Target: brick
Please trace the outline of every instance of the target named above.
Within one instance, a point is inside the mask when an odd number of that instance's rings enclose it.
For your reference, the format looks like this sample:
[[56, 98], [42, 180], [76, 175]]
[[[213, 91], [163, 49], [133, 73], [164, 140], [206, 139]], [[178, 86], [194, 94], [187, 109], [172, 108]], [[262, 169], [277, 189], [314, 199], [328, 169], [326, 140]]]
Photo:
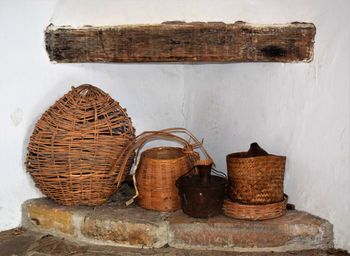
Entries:
[[284, 251], [314, 249], [325, 249], [333, 246], [333, 236], [332, 225], [327, 221], [304, 212], [296, 211], [288, 211], [286, 215], [280, 218], [262, 221], [256, 221], [236, 220], [221, 216], [215, 217], [208, 220], [189, 218], [181, 212], [178, 212], [169, 217], [169, 245], [176, 248], [191, 249], [233, 250], [238, 251]]

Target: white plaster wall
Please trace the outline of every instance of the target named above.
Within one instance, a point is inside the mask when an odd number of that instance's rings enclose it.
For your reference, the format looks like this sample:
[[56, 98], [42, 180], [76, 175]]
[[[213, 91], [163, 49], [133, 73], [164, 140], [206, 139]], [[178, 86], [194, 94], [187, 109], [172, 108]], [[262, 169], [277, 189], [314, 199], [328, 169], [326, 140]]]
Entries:
[[[250, 143], [256, 141], [271, 153], [288, 156], [285, 184], [287, 194], [296, 207], [327, 219], [334, 224], [336, 246], [350, 250], [350, 143], [349, 131], [350, 115], [350, 53], [349, 49], [350, 41], [350, 1], [272, 1], [259, 1], [262, 5], [253, 10], [246, 8], [237, 17], [236, 12], [231, 19], [252, 20], [259, 22], [270, 21], [309, 21], [315, 23], [317, 29], [314, 62], [303, 64], [254, 63], [217, 65], [190, 65], [185, 67], [186, 126], [199, 136], [204, 137], [211, 153], [212, 153], [220, 170], [226, 170], [225, 157], [228, 153], [247, 150]], [[256, 1], [239, 1], [244, 7]], [[271, 16], [263, 16], [269, 12]]]
[[1, 165], [0, 194], [0, 231], [20, 225], [20, 209], [22, 202], [27, 199], [40, 196], [40, 192], [35, 188], [31, 179], [25, 171], [23, 164], [25, 157], [27, 144], [33, 129], [34, 124], [43, 112], [74, 85], [89, 83], [99, 86], [126, 107], [138, 132], [148, 130], [184, 125], [183, 106], [182, 102], [184, 97], [183, 66], [179, 65], [142, 65], [132, 64], [128, 65], [108, 64], [53, 64], [49, 62], [44, 45], [44, 29], [50, 22], [57, 1], [50, 0], [17, 1], [9, 0], [0, 0], [0, 134], [0, 161]]
[[[97, 85], [109, 93], [126, 107], [138, 131], [183, 125], [205, 139], [207, 146], [214, 157], [219, 169], [225, 170], [225, 157], [227, 153], [246, 149], [251, 141], [257, 141], [271, 153], [288, 155], [286, 182], [286, 191], [297, 207], [328, 219], [335, 225], [336, 246], [350, 250], [350, 186], [350, 151], [349, 125], [350, 121], [350, 77], [349, 27], [350, 1], [344, 0], [329, 1], [323, 0], [264, 0], [223, 0], [214, 3], [210, 0], [131, 0], [127, 1], [97, 0], [38, 0], [24, 1], [0, 0], [0, 116], [2, 121], [0, 128], [0, 159], [1, 163], [0, 198], [0, 230], [6, 229], [20, 225], [20, 205], [24, 200], [40, 195], [24, 170], [23, 164], [26, 147], [34, 123], [44, 110], [73, 85], [88, 83]], [[314, 22], [317, 28], [315, 58], [312, 63], [302, 64], [256, 63], [209, 65], [135, 64], [53, 64], [49, 62], [43, 44], [43, 30], [51, 21], [56, 25], [104, 25], [134, 23], [158, 23], [167, 20], [203, 21], [218, 21], [233, 22], [237, 20], [262, 23], [281, 23], [295, 21]]]

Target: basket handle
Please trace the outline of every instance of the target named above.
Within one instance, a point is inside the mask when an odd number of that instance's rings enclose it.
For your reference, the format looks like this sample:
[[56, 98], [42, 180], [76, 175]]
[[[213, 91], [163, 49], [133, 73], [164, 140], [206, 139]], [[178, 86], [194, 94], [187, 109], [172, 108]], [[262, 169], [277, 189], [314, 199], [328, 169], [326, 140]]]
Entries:
[[[120, 171], [115, 179], [116, 189], [118, 189], [121, 183], [126, 175], [126, 167], [128, 163], [129, 158], [133, 155], [135, 150], [137, 149], [136, 156], [135, 154], [136, 163], [132, 171], [133, 175], [137, 168], [139, 160], [139, 154], [142, 148], [145, 144], [151, 140], [162, 139], [169, 140], [173, 140], [178, 142], [184, 145], [184, 153], [188, 154], [194, 165], [206, 163], [213, 163], [213, 161], [209, 154], [204, 147], [202, 142], [201, 142], [190, 132], [184, 128], [169, 128], [164, 130], [156, 131], [146, 131], [137, 136], [134, 141], [129, 144], [122, 152], [116, 160], [112, 166], [111, 172], [116, 168], [118, 164], [122, 161], [120, 167]], [[191, 144], [190, 142], [179, 136], [172, 133], [183, 133], [189, 136], [191, 140], [195, 142]], [[206, 157], [206, 160], [200, 160], [198, 153], [193, 150], [199, 148]], [[135, 185], [135, 177], [133, 177]]]
[[[189, 159], [191, 165], [194, 166], [194, 163], [199, 160], [199, 154], [193, 150], [192, 145], [187, 142], [180, 137], [176, 136], [177, 135], [162, 134], [156, 133], [158, 134], [149, 134], [143, 138], [138, 147], [137, 146], [137, 151], [135, 155], [135, 162], [136, 162], [132, 169], [130, 173], [132, 176], [135, 191], [135, 195], [129, 200], [126, 203], [126, 205], [129, 205], [133, 203], [135, 198], [137, 198], [139, 195], [138, 187], [136, 179], [136, 171], [138, 170], [141, 158], [141, 154], [140, 153], [144, 145], [148, 143], [149, 141], [159, 139], [176, 141], [184, 145], [183, 153], [187, 155]], [[118, 186], [119, 186], [123, 179], [119, 181]]]

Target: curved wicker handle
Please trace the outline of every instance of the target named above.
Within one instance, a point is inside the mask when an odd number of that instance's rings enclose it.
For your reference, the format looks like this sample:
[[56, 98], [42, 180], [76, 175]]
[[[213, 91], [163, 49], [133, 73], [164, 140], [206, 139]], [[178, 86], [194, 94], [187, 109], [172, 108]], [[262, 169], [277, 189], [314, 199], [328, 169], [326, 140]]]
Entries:
[[[212, 159], [202, 144], [194, 135], [184, 128], [171, 128], [158, 131], [147, 131], [142, 133], [136, 137], [134, 142], [129, 144], [122, 152], [112, 166], [111, 171], [115, 169], [118, 164], [122, 161], [122, 163], [120, 166], [120, 171], [117, 176], [115, 180], [116, 188], [120, 188], [119, 187], [123, 179], [126, 174], [126, 167], [129, 159], [132, 155], [136, 149], [138, 149], [135, 157], [136, 161], [142, 148], [145, 144], [151, 140], [159, 139], [174, 140], [184, 145], [184, 153], [188, 154], [194, 165], [202, 164], [207, 163], [213, 163]], [[188, 141], [181, 137], [172, 133], [184, 133], [190, 137], [194, 142], [192, 144]], [[203, 154], [206, 156], [206, 160], [200, 160], [198, 153], [193, 150], [197, 148], [200, 148]], [[137, 167], [137, 162], [134, 169], [135, 171]]]

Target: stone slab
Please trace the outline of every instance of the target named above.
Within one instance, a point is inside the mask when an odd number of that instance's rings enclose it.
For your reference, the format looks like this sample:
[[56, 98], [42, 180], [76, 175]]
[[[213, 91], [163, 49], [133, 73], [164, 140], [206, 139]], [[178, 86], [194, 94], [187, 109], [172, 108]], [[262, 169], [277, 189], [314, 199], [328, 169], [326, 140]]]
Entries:
[[168, 214], [151, 211], [148, 211], [138, 207], [132, 207], [123, 209], [107, 206], [88, 213], [85, 217], [80, 227], [81, 233], [84, 237], [100, 241], [108, 241], [112, 244], [124, 246], [130, 246], [154, 248], [159, 248], [164, 246], [168, 243], [167, 234], [167, 223], [165, 220]]
[[126, 207], [124, 202], [131, 198], [134, 193], [128, 186], [123, 186], [118, 193], [113, 196], [108, 203], [101, 206], [94, 207], [80, 206], [75, 207], [58, 205], [50, 199], [44, 198], [29, 200], [22, 205], [22, 226], [30, 230], [67, 238], [74, 241], [80, 241], [88, 243], [141, 248], [160, 248], [167, 245], [168, 240], [167, 213], [158, 212], [145, 210], [134, 205]]
[[111, 256], [125, 256], [129, 255], [148, 256], [152, 255], [161, 256], [165, 255], [170, 256], [256, 256], [289, 256], [293, 255], [304, 256], [328, 256], [326, 255], [350, 256], [346, 251], [333, 249], [327, 250], [313, 250], [289, 252], [253, 252], [249, 253], [235, 252], [210, 251], [206, 250], [194, 250], [178, 249], [170, 247], [155, 249], [147, 249], [131, 248], [100, 245], [91, 245], [91, 244], [71, 242], [66, 239], [43, 234], [22, 229], [16, 229], [0, 232], [0, 255], [3, 256], [64, 256], [72, 255], [79, 256], [94, 256], [98, 255]]
[[286, 215], [282, 217], [270, 220], [258, 221], [236, 220], [221, 216], [214, 217], [207, 220], [191, 218], [179, 211], [173, 214], [168, 218], [169, 224], [169, 245], [176, 248], [221, 250], [240, 251], [284, 251], [332, 248], [333, 244], [333, 233], [332, 225], [327, 221], [304, 212], [298, 211], [288, 211]]
[[302, 211], [288, 211], [286, 215], [277, 219], [262, 221], [253, 221], [235, 220], [221, 215], [207, 220], [191, 218], [179, 211], [171, 213], [164, 213], [146, 210], [134, 205], [126, 207], [124, 203], [125, 198], [131, 198], [126, 193], [123, 199], [122, 192], [117, 196], [112, 198], [108, 204], [96, 207], [71, 207], [61, 206], [48, 199], [32, 199], [23, 204], [22, 225], [29, 230], [66, 238], [75, 241], [93, 244], [143, 248], [160, 248], [168, 245], [175, 248], [184, 249], [231, 251], [288, 251], [333, 248], [333, 226], [327, 221]]
[[55, 234], [66, 237], [69, 236], [73, 236], [76, 232], [75, 228], [73, 224], [73, 216], [75, 209], [58, 205], [52, 201], [45, 198], [30, 200], [25, 202], [22, 206], [22, 225], [30, 229], [30, 230], [46, 232], [50, 234]]

